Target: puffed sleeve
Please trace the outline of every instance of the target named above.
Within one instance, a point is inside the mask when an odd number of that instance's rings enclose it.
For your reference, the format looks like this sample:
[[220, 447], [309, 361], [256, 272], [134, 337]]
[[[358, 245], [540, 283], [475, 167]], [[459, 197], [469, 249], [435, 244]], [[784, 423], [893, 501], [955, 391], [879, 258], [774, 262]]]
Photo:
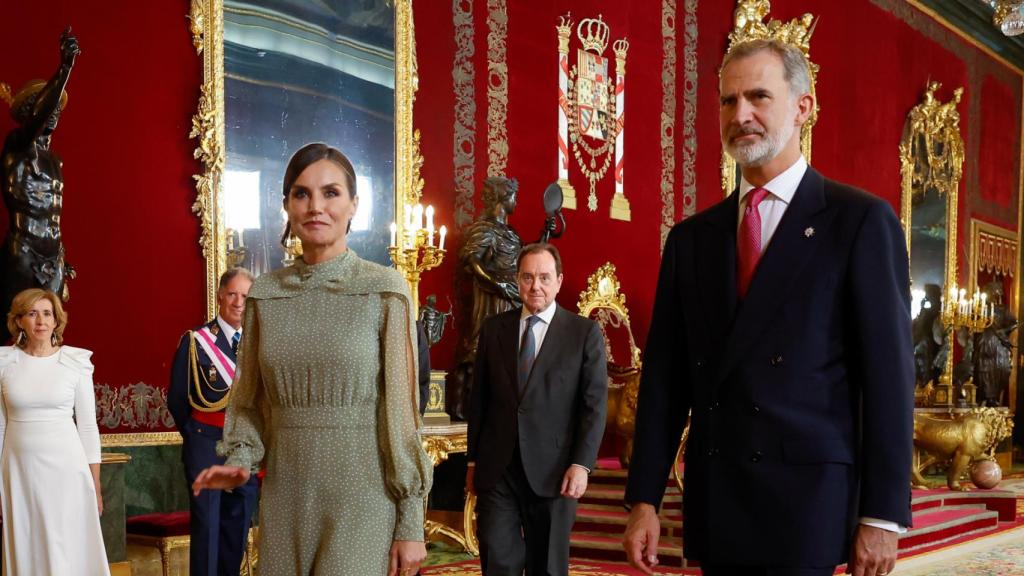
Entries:
[[74, 412], [77, 429], [88, 463], [97, 464], [101, 462], [100, 440], [97, 422], [95, 405], [96, 401], [93, 383], [93, 375], [94, 367], [90, 359], [92, 352], [88, 350], [66, 346], [61, 352], [61, 363], [71, 368], [78, 376], [76, 383], [74, 401]]
[[258, 301], [251, 299], [247, 302], [235, 378], [231, 390], [227, 408], [223, 438], [217, 445], [217, 453], [226, 459], [225, 465], [247, 468], [254, 472], [258, 469], [265, 453], [264, 437], [265, 423], [263, 410], [265, 400], [263, 383], [259, 363], [260, 333]]
[[6, 385], [6, 369], [15, 362], [16, 357], [16, 353], [13, 347], [5, 346], [0, 348], [0, 452], [2, 452], [3, 445], [3, 441], [5, 437], [6, 423], [6, 392], [4, 388]]
[[414, 324], [407, 294], [385, 293], [382, 300], [383, 314], [383, 331], [381, 340], [384, 375], [382, 401], [378, 405], [378, 436], [380, 445], [385, 454], [385, 484], [392, 499], [396, 502], [397, 514], [393, 540], [423, 541], [424, 499], [431, 489], [433, 466], [423, 447], [418, 429], [419, 423], [417, 392]]

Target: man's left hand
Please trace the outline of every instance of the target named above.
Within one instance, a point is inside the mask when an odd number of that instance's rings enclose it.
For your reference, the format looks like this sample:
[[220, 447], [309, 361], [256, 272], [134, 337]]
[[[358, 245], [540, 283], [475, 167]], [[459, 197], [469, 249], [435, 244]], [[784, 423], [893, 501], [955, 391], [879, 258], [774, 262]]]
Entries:
[[898, 533], [867, 525], [861, 524], [857, 528], [846, 573], [856, 576], [884, 576], [892, 572], [895, 566], [897, 554]]
[[586, 492], [588, 481], [588, 473], [584, 468], [571, 464], [564, 474], [561, 489], [561, 496], [578, 499]]

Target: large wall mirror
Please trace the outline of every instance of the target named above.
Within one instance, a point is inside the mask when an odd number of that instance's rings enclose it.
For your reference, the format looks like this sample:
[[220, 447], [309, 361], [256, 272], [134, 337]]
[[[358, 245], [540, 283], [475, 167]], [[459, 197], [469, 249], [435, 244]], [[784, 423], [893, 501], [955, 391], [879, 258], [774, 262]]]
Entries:
[[[907, 116], [899, 149], [901, 168], [901, 221], [904, 229], [910, 261], [913, 332], [915, 351], [916, 383], [920, 391], [933, 385], [946, 386], [935, 397], [936, 403], [947, 404], [952, 402], [950, 387], [953, 381], [952, 355], [945, 351], [954, 342], [953, 327], [943, 323], [942, 306], [950, 291], [958, 286], [957, 261], [957, 217], [958, 195], [964, 160], [964, 146], [959, 125], [960, 117], [957, 108], [963, 92], [962, 87], [952, 91], [952, 98], [946, 103], [939, 101], [936, 93], [942, 86], [937, 82], [929, 82], [921, 103], [913, 107]], [[928, 404], [927, 392], [918, 402]]]
[[403, 223], [403, 205], [418, 196], [411, 117], [416, 80], [411, 0], [324, 0], [318, 3], [299, 0], [193, 0], [190, 20], [197, 50], [203, 55], [205, 74], [203, 92], [191, 135], [201, 140], [196, 155], [203, 161], [205, 173], [197, 177], [198, 198], [195, 209], [203, 221], [203, 247], [207, 262], [208, 309], [214, 313], [216, 279], [227, 266], [242, 265], [258, 275], [288, 264], [295, 254], [280, 244], [285, 223], [282, 189], [283, 172], [292, 153], [307, 142], [323, 142], [343, 150], [355, 167], [360, 205], [349, 236], [349, 244], [361, 257], [389, 266], [390, 222]]
[[964, 147], [959, 128], [959, 114], [956, 108], [964, 90], [960, 89], [953, 91], [951, 101], [944, 103], [937, 100], [936, 91], [942, 87], [938, 82], [930, 82], [922, 101], [910, 111], [905, 124], [900, 149], [902, 183], [901, 200], [901, 216], [910, 256], [912, 289], [912, 314], [917, 317], [922, 307], [935, 305], [926, 296], [935, 286], [941, 290], [940, 295], [957, 283], [957, 210], [958, 192], [964, 158]]

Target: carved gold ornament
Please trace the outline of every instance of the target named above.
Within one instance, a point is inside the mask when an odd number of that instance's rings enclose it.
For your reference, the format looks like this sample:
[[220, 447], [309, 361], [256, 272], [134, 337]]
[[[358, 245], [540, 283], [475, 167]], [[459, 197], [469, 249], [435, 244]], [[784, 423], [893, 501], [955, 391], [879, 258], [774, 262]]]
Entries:
[[[420, 429], [423, 448], [435, 467], [448, 459], [451, 454], [467, 452], [468, 446], [467, 426], [465, 422], [446, 425], [427, 425]], [[474, 528], [476, 496], [467, 492], [463, 513], [463, 527], [461, 532], [438, 522], [425, 520], [426, 540], [438, 535], [446, 536], [459, 544], [465, 551], [474, 556], [479, 556], [479, 547]]]
[[1011, 436], [1013, 427], [1013, 416], [1004, 408], [977, 408], [953, 417], [932, 416], [921, 413], [914, 413], [914, 447], [926, 456], [912, 468], [913, 483], [918, 486], [927, 487], [922, 472], [935, 463], [947, 463], [947, 487], [952, 490], [965, 490], [960, 481], [975, 460], [994, 459], [994, 450], [1001, 441]]
[[[819, 66], [810, 60], [810, 41], [815, 29], [817, 20], [813, 14], [805, 13], [802, 17], [786, 22], [776, 20], [764, 21], [771, 9], [770, 0], [738, 0], [734, 15], [734, 29], [729, 35], [729, 44], [726, 54], [742, 43], [758, 40], [772, 40], [797, 47], [803, 54], [807, 62], [810, 78], [810, 94], [815, 97], [815, 107], [801, 129], [801, 150], [807, 161], [811, 161], [813, 127], [817, 121], [819, 109], [816, 97], [816, 82]], [[735, 162], [723, 149], [721, 167], [721, 181], [725, 195], [729, 194], [737, 187]]]
[[[910, 240], [911, 228], [911, 209], [915, 196], [921, 196], [932, 190], [941, 196], [945, 195], [948, 199], [947, 223], [957, 223], [957, 194], [962, 176], [965, 151], [959, 125], [960, 117], [956, 107], [960, 102], [964, 88], [957, 88], [953, 93], [953, 99], [945, 103], [936, 99], [935, 93], [941, 86], [940, 82], [930, 81], [921, 102], [912, 108], [908, 115], [899, 148], [901, 168], [901, 213], [909, 254], [911, 250]], [[956, 283], [957, 258], [957, 226], [947, 226], [946, 286], [951, 286]]]

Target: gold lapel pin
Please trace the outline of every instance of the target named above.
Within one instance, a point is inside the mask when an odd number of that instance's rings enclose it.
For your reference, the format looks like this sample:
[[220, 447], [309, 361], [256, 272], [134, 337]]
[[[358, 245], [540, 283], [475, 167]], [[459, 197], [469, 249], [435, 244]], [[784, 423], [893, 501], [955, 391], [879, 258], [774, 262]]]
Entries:
[[809, 238], [813, 236], [815, 234], [815, 230], [813, 227], [809, 227], [805, 229], [804, 233], [805, 237]]

